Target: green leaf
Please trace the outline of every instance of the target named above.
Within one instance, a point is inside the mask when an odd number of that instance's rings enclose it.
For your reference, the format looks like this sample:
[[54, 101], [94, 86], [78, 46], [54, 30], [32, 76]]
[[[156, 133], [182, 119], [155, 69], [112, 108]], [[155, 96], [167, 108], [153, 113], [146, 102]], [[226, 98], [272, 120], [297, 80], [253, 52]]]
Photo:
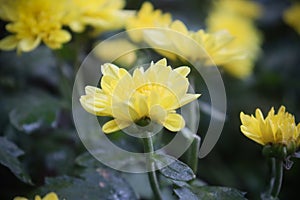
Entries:
[[198, 200], [198, 197], [189, 189], [185, 187], [184, 188], [180, 188], [174, 189], [174, 193], [178, 196], [180, 200]]
[[246, 198], [244, 197], [245, 193], [238, 190], [234, 188], [225, 187], [211, 186], [203, 186], [199, 187], [195, 186], [191, 186], [190, 191], [194, 193], [198, 198], [198, 199], [213, 200], [220, 200], [218, 199], [225, 200], [245, 200]]
[[24, 154], [24, 152], [16, 146], [16, 145], [5, 138], [4, 137], [0, 137], [0, 163], [10, 169], [11, 172], [18, 178], [25, 183], [30, 184], [32, 184], [32, 182], [29, 176], [25, 171], [22, 165], [18, 159], [17, 157], [18, 157], [23, 154]]
[[53, 178], [46, 178], [46, 184], [42, 187], [37, 190], [36, 193], [43, 194], [53, 191], [57, 193], [60, 199], [72, 199], [89, 200], [96, 199], [125, 200], [133, 200], [137, 199], [136, 195], [130, 187], [128, 183], [121, 177], [119, 173], [114, 171], [107, 168], [99, 168], [95, 169], [88, 169], [82, 174], [82, 178], [78, 178], [66, 176], [64, 176]]
[[24, 96], [20, 103], [9, 113], [9, 118], [12, 125], [20, 131], [23, 131], [27, 133], [31, 133], [39, 129], [44, 128], [56, 127], [56, 121], [59, 110], [59, 101], [49, 95], [42, 92], [37, 91], [33, 91], [33, 93]]
[[[155, 161], [156, 165], [161, 173], [163, 175], [168, 178], [179, 181], [189, 181], [195, 178], [195, 175], [192, 170], [189, 166], [173, 157], [167, 155], [155, 154], [154, 153], [153, 158]], [[168, 166], [164, 167], [162, 167], [166, 165]]]

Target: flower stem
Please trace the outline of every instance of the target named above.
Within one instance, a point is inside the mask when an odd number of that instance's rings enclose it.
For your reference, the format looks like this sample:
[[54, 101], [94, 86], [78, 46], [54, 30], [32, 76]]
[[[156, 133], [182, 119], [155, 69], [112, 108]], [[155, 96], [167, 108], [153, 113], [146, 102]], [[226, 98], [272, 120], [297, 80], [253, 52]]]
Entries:
[[270, 193], [272, 197], [277, 198], [280, 192], [282, 183], [283, 173], [283, 163], [282, 159], [277, 158], [273, 158], [272, 161], [272, 169], [274, 173], [273, 174], [271, 178], [273, 179], [271, 186]]
[[147, 155], [149, 155], [147, 159], [148, 169], [148, 176], [150, 184], [151, 187], [154, 194], [154, 199], [158, 200], [162, 200], [161, 194], [160, 192], [159, 185], [156, 174], [155, 169], [155, 164], [153, 161], [152, 156], [154, 151], [153, 144], [151, 136], [143, 138], [144, 148], [144, 152], [146, 153], [150, 153]]
[[189, 146], [188, 155], [188, 164], [191, 168], [195, 174], [196, 174], [198, 166], [198, 159], [200, 143], [201, 140], [199, 136], [195, 135], [194, 134], [194, 138], [192, 143], [190, 147]]

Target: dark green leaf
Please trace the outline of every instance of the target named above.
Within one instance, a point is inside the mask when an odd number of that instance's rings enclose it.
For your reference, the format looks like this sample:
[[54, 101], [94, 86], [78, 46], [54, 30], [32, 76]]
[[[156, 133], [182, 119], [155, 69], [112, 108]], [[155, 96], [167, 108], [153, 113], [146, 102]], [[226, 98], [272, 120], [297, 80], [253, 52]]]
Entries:
[[30, 178], [26, 172], [25, 171], [22, 165], [18, 159], [17, 157], [23, 154], [23, 151], [20, 149], [13, 143], [9, 141], [5, 138], [4, 137], [0, 137], [0, 163], [5, 166], [9, 168], [12, 173], [18, 178], [25, 183], [32, 184], [32, 182]]
[[192, 192], [199, 198], [197, 199], [214, 200], [245, 200], [246, 198], [244, 197], [245, 193], [238, 190], [234, 188], [223, 187], [211, 186], [203, 186], [201, 187], [191, 186], [191, 192]]
[[10, 121], [19, 131], [23, 131], [27, 133], [31, 133], [41, 128], [47, 128], [56, 126], [56, 121], [59, 110], [59, 104], [57, 100], [50, 96], [44, 93], [36, 92], [36, 93], [25, 96], [15, 108], [11, 111], [9, 115]]
[[[192, 170], [189, 166], [182, 162], [178, 160], [173, 157], [167, 155], [155, 154], [153, 157], [155, 161], [156, 165], [160, 170], [161, 174], [168, 178], [179, 181], [189, 181], [195, 178], [195, 176]], [[168, 166], [164, 167], [162, 167], [166, 165]]]
[[174, 193], [177, 195], [180, 200], [198, 200], [197, 196], [189, 189], [184, 187], [185, 188], [180, 188], [174, 189]]
[[39, 189], [36, 193], [40, 193], [43, 194], [48, 192], [53, 191], [57, 193], [60, 199], [70, 199], [74, 200], [78, 199], [83, 200], [104, 199], [115, 200], [133, 200], [137, 199], [134, 192], [129, 186], [129, 184], [121, 177], [119, 173], [106, 168], [98, 168], [96, 169], [87, 169], [82, 175], [82, 179], [73, 177], [65, 176], [53, 178], [47, 178], [45, 186]]

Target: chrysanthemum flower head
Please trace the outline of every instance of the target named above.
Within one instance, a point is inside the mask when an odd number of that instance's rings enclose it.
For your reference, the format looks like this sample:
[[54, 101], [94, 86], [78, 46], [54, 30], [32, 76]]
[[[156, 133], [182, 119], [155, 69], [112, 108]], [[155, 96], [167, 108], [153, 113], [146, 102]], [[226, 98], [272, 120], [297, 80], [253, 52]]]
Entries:
[[254, 20], [260, 16], [262, 11], [261, 7], [256, 3], [252, 1], [240, 0], [235, 1], [225, 0], [217, 1], [211, 12], [209, 14], [206, 21], [208, 32], [212, 33], [218, 31], [223, 30], [227, 30], [234, 38], [233, 42], [230, 43], [228, 48], [235, 49], [239, 49], [245, 53], [244, 59], [237, 60], [233, 60], [227, 63], [223, 63], [222, 66], [224, 70], [228, 72], [232, 75], [238, 78], [245, 78], [249, 76], [252, 72], [254, 64], [258, 57], [261, 52], [260, 46], [262, 42], [262, 38], [260, 33], [255, 25]]
[[103, 31], [113, 30], [118, 29], [124, 27], [126, 21], [129, 16], [133, 14], [133, 12], [122, 10], [125, 5], [125, 0], [72, 0], [71, 8], [69, 10], [68, 14], [65, 19], [64, 23], [68, 25], [74, 32], [81, 32], [85, 30], [86, 26], [91, 26], [99, 33]]
[[[129, 18], [126, 23], [126, 30], [136, 29], [160, 27], [161, 28], [166, 27], [172, 22], [172, 18], [170, 14], [169, 13], [165, 13], [163, 14], [161, 10], [154, 10], [153, 5], [149, 2], [144, 2], [141, 8], [136, 15]], [[143, 39], [143, 35], [142, 30], [140, 31], [134, 30], [136, 31], [129, 31], [128, 33], [131, 39], [136, 42], [141, 42]]]
[[258, 143], [262, 145], [273, 144], [280, 144], [284, 145], [288, 147], [299, 147], [300, 143], [300, 123], [296, 125], [294, 116], [289, 113], [284, 110], [286, 110], [284, 106], [281, 106], [276, 115], [273, 107], [268, 114], [265, 119], [260, 109], [256, 109], [255, 116], [253, 115], [250, 116], [245, 114], [242, 112], [240, 113], [240, 117], [242, 124], [240, 128], [242, 132], [245, 136]]
[[42, 42], [46, 44], [49, 48], [56, 49], [61, 47], [63, 43], [68, 42], [71, 38], [70, 33], [62, 29], [63, 23], [63, 19], [66, 13], [66, 2], [59, 0], [1, 0], [0, 17], [8, 22], [5, 29], [12, 34], [0, 40], [0, 49], [5, 50], [11, 50], [16, 48], [18, 52], [27, 52], [34, 49]]
[[[52, 192], [50, 193], [49, 193], [42, 198], [38, 195], [36, 195], [34, 200], [59, 200], [59, 199], [56, 193]], [[28, 200], [27, 198], [23, 197], [15, 197], [14, 200]]]
[[201, 95], [195, 94], [188, 94], [187, 92], [189, 85], [188, 79], [186, 77], [190, 71], [189, 67], [184, 66], [174, 69], [167, 65], [166, 58], [154, 63], [152, 62], [147, 70], [140, 68], [134, 70], [133, 75], [129, 74], [126, 70], [109, 63], [102, 65], [101, 69], [103, 76], [101, 79], [101, 89], [90, 86], [86, 86], [86, 95], [80, 97], [80, 101], [85, 110], [93, 114], [100, 116], [109, 116], [114, 118], [103, 125], [102, 129], [106, 133], [110, 133], [127, 127], [142, 120], [150, 120], [162, 125], [171, 131], [178, 131], [185, 126], [185, 122], [181, 115], [176, 113], [176, 109], [198, 98]]
[[284, 13], [283, 18], [285, 22], [296, 30], [299, 35], [300, 33], [300, 3], [295, 3], [294, 5], [287, 9]]
[[[169, 27], [169, 31], [160, 29], [151, 31], [146, 31], [145, 34], [146, 41], [153, 47], [157, 49], [167, 49], [177, 53], [181, 56], [193, 62], [199, 62], [205, 66], [212, 66], [221, 64], [226, 63], [233, 60], [239, 60], [244, 58], [244, 52], [240, 51], [240, 49], [230, 48], [230, 43], [233, 42], [234, 38], [229, 32], [225, 31], [220, 31], [213, 33], [208, 33], [201, 29], [197, 31], [189, 31], [183, 22], [176, 20]], [[159, 50], [158, 52], [167, 57], [171, 59], [177, 57], [172, 54], [168, 53]]]

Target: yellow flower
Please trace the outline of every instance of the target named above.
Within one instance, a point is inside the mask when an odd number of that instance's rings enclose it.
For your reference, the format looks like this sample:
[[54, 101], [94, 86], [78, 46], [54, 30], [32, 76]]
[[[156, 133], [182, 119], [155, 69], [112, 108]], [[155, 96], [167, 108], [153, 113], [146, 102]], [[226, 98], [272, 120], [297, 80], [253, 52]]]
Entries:
[[[261, 35], [257, 28], [255, 26], [253, 19], [259, 17], [261, 13], [261, 9], [259, 5], [253, 2], [241, 0], [230, 1], [228, 0], [216, 1], [215, 6], [208, 16], [206, 21], [208, 32], [214, 32], [222, 30], [226, 30], [234, 37], [234, 41], [230, 43], [228, 48], [239, 49], [245, 53], [244, 59], [230, 61], [230, 62], [222, 64], [222, 67], [228, 72], [234, 76], [241, 78], [245, 78], [251, 74], [254, 66], [254, 63], [257, 59], [261, 51], [260, 46], [262, 42]], [[241, 7], [241, 5], [245, 5]]]
[[109, 63], [102, 65], [101, 70], [103, 74], [101, 81], [101, 89], [90, 86], [85, 87], [86, 95], [80, 97], [80, 101], [84, 109], [90, 113], [99, 116], [109, 116], [115, 118], [104, 124], [102, 128], [105, 133], [110, 133], [127, 127], [141, 120], [150, 120], [162, 125], [171, 131], [178, 131], [185, 126], [185, 121], [181, 115], [177, 114], [175, 110], [188, 103], [198, 98], [199, 94], [187, 94], [189, 83], [186, 77], [190, 73], [190, 68], [184, 66], [174, 69], [167, 65], [166, 59], [162, 59], [156, 63], [152, 62], [146, 71], [142, 68], [138, 68], [134, 70], [133, 75], [130, 75], [126, 70]]
[[[44, 197], [42, 198], [38, 195], [36, 195], [34, 200], [59, 200], [57, 195], [55, 194], [57, 193], [52, 192], [50, 193], [49, 193]], [[27, 198], [21, 197], [15, 197], [14, 200], [28, 200]]]
[[[185, 57], [190, 61], [199, 61], [205, 66], [211, 66], [215, 64], [219, 65], [234, 60], [240, 60], [244, 58], [244, 52], [239, 50], [241, 49], [229, 48], [234, 39], [227, 31], [221, 31], [213, 33], [207, 33], [201, 29], [195, 32], [193, 31], [189, 31], [185, 25], [181, 21], [177, 20], [171, 24], [169, 28], [172, 31], [161, 30], [145, 31], [145, 39], [148, 44], [154, 48], [161, 49], [166, 49], [180, 54], [179, 56]], [[176, 59], [175, 55], [168, 52], [158, 50], [158, 52], [167, 57], [171, 59]], [[175, 31], [181, 34], [174, 34]], [[193, 45], [195, 42], [198, 46]]]
[[247, 115], [242, 112], [240, 113], [240, 117], [242, 124], [240, 128], [243, 134], [247, 137], [262, 145], [273, 144], [282, 144], [288, 146], [300, 146], [300, 123], [296, 125], [294, 116], [289, 113], [285, 111], [285, 107], [281, 106], [276, 115], [273, 107], [268, 114], [265, 119], [260, 109], [256, 109], [255, 116], [251, 115], [251, 116]]
[[[138, 13], [137, 12], [136, 16], [130, 17], [127, 21], [126, 26], [126, 30], [135, 29], [149, 28], [160, 27], [166, 27], [172, 22], [172, 18], [170, 14], [168, 13], [162, 14], [162, 10], [154, 10], [153, 5], [149, 2], [144, 2], [142, 6]], [[141, 42], [143, 39], [143, 35], [142, 30], [140, 31], [135, 31], [131, 32], [129, 31], [128, 33], [131, 39], [136, 42]]]
[[103, 31], [114, 30], [124, 27], [127, 17], [134, 13], [122, 10], [125, 5], [125, 0], [72, 0], [72, 4], [70, 5], [69, 12], [65, 19], [65, 23], [70, 26], [71, 29], [75, 32], [81, 32], [85, 30], [86, 26], [91, 26], [99, 33]]
[[300, 16], [300, 3], [295, 3], [295, 4], [285, 11], [283, 17], [284, 21], [296, 30], [299, 35], [300, 33], [300, 20], [299, 22]]
[[11, 50], [17, 48], [17, 52], [27, 52], [35, 49], [43, 41], [49, 48], [56, 49], [61, 47], [63, 43], [68, 42], [71, 38], [70, 33], [62, 29], [63, 23], [63, 19], [66, 13], [65, 8], [65, 1], [59, 0], [0, 0], [1, 5], [0, 12], [0, 17], [8, 22], [5, 29], [12, 34], [0, 40], [0, 49], [5, 50]]

